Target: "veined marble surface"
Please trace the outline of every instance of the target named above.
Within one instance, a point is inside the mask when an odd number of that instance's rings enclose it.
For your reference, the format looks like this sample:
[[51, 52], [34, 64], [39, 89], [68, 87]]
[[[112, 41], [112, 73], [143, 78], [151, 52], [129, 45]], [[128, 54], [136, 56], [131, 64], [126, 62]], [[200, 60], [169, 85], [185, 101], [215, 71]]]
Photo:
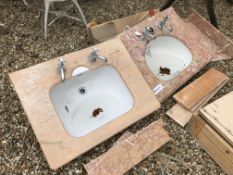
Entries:
[[[130, 28], [123, 33], [119, 36], [125, 46], [147, 82], [152, 89], [159, 85], [162, 90], [158, 93], [156, 95], [160, 101], [163, 101], [173, 93], [183, 84], [195, 74], [209, 62], [213, 60], [221, 60], [229, 58], [229, 54], [223, 50], [219, 45], [216, 45], [213, 39], [209, 37], [203, 32], [197, 27], [192, 23], [187, 20], [183, 20], [180, 16], [179, 17], [173, 8], [170, 8], [162, 12], [156, 12], [155, 16], [146, 19], [137, 25]], [[156, 77], [150, 70], [145, 61], [145, 51], [147, 43], [144, 42], [134, 34], [136, 31], [141, 32], [144, 30], [145, 26], [152, 26], [155, 30], [156, 37], [165, 35], [174, 37], [182, 41], [192, 52], [193, 60], [191, 64], [187, 68], [180, 72], [177, 76], [170, 80], [166, 81], [161, 80]], [[166, 29], [163, 31], [156, 30], [156, 25], [162, 20], [164, 16], [168, 16], [169, 20], [167, 21], [167, 25], [172, 25], [173, 30], [170, 34]]]

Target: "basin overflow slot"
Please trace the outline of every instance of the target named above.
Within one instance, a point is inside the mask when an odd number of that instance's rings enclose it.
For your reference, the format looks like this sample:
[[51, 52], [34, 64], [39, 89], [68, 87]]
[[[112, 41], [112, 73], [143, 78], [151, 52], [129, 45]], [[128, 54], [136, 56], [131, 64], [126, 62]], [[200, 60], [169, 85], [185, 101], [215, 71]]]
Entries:
[[67, 113], [69, 113], [69, 109], [67, 105], [65, 105], [65, 109]]
[[79, 93], [83, 95], [87, 93], [87, 91], [85, 87], [81, 87], [80, 89], [79, 87]]

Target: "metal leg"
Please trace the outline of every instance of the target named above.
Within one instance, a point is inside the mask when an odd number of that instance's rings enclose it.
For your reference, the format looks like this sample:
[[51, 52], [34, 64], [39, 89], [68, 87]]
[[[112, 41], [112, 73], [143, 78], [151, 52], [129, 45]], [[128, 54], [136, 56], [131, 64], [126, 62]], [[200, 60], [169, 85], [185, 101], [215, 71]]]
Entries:
[[[70, 18], [74, 20], [82, 22], [83, 20], [83, 22], [85, 25], [87, 30], [88, 30], [87, 23], [84, 15], [80, 6], [81, 5], [79, 5], [77, 0], [71, 0], [71, 1], [75, 7], [76, 7], [79, 12], [81, 16], [82, 20], [81, 20], [75, 17], [70, 16], [65, 13], [66, 11], [66, 10], [62, 12], [49, 12], [52, 13], [57, 16], [56, 17], [54, 20], [53, 19], [49, 25], [48, 24], [48, 16], [50, 5], [52, 5], [52, 2], [56, 2], [56, 0], [48, 0], [44, 0], [45, 9], [44, 16], [44, 35], [45, 39], [47, 39], [48, 33], [48, 26], [52, 24], [58, 19], [63, 16], [68, 17], [66, 18]], [[62, 0], [57, 0], [59, 2], [64, 1]], [[70, 9], [69, 7], [67, 10]]]
[[24, 4], [27, 6], [28, 6], [28, 2], [27, 4], [26, 0], [23, 0]]
[[214, 27], [218, 28], [218, 24], [214, 9], [214, 1], [212, 0], [206, 0], [207, 10], [209, 17], [209, 19], [211, 23]]
[[162, 11], [168, 8], [172, 5], [175, 0], [167, 0], [164, 5], [160, 8], [160, 11]]
[[45, 7], [44, 22], [44, 33], [45, 39], [47, 39], [47, 35], [48, 31], [47, 33], [48, 25], [48, 15], [50, 3], [50, 0], [44, 0]]
[[48, 28], [50, 26], [60, 18], [60, 16], [58, 16], [54, 18], [48, 25]]
[[85, 25], [87, 29], [88, 29], [86, 20], [81, 8], [77, 1], [78, 0], [71, 0], [77, 8], [82, 18], [83, 22]]

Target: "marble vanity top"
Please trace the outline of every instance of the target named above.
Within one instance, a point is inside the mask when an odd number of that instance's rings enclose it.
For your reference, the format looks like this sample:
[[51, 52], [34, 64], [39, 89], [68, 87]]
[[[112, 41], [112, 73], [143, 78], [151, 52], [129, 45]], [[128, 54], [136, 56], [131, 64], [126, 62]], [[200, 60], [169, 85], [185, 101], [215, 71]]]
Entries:
[[[108, 58], [108, 64], [114, 66], [127, 86], [133, 98], [134, 102], [132, 109], [128, 112], [88, 134], [81, 137], [73, 137], [68, 134], [64, 128], [50, 100], [49, 93], [52, 87], [60, 81], [60, 77], [57, 72], [58, 60], [54, 59], [10, 74], [10, 78], [18, 95], [39, 143], [51, 169], [56, 169], [79, 156], [127, 127], [158, 109], [160, 107], [160, 103], [156, 98], [122, 43], [119, 39], [113, 39], [95, 46], [100, 50], [99, 53]], [[63, 56], [67, 66], [66, 79], [70, 79], [73, 70], [79, 66], [85, 66], [91, 69], [107, 64], [100, 61], [94, 63], [90, 63], [87, 57], [91, 51], [89, 48], [78, 51]]]
[[[173, 8], [170, 8], [162, 12], [158, 12], [152, 17], [146, 19], [132, 28], [130, 28], [120, 35], [119, 37], [122, 41], [126, 47], [134, 61], [143, 75], [152, 90], [158, 85], [162, 90], [156, 95], [159, 100], [163, 101], [169, 96], [177, 89], [208, 63], [212, 59], [220, 60], [228, 57], [226, 54], [222, 53], [220, 48], [210, 39], [203, 33], [192, 23], [184, 20], [177, 15]], [[172, 36], [182, 41], [191, 50], [193, 59], [191, 64], [187, 68], [180, 72], [177, 76], [170, 80], [164, 81], [159, 79], [149, 70], [148, 66], [145, 61], [145, 49], [147, 44], [135, 35], [136, 31], [140, 32], [144, 31], [145, 26], [149, 26], [155, 28], [158, 23], [162, 20], [164, 16], [168, 16], [169, 18], [167, 25], [172, 25], [173, 30], [170, 34], [167, 30], [161, 31], [155, 29], [155, 35], [158, 36], [164, 36], [162, 35]]]
[[[88, 134], [79, 138], [70, 136], [66, 131], [61, 122], [50, 99], [49, 93], [56, 83], [60, 83], [60, 77], [57, 71], [58, 60], [54, 59], [10, 74], [10, 78], [19, 97], [29, 121], [51, 169], [57, 169], [82, 154], [146, 116], [158, 109], [160, 106], [160, 102], [164, 100], [202, 68], [212, 59], [219, 60], [230, 57], [221, 51], [220, 44], [217, 45], [206, 35], [207, 31], [203, 32], [191, 22], [181, 19], [176, 13], [173, 8], [169, 9], [160, 13], [156, 12], [155, 16], [146, 19], [137, 25], [127, 30], [116, 38], [97, 45], [95, 46], [100, 50], [100, 54], [108, 58], [108, 64], [113, 66], [118, 72], [130, 91], [134, 101], [133, 108], [128, 112]], [[173, 29], [171, 33], [155, 30], [156, 36], [169, 35], [181, 40], [192, 51], [192, 63], [174, 78], [167, 81], [163, 81], [155, 77], [148, 67], [145, 61], [145, 53], [146, 43], [142, 42], [134, 33], [137, 31], [142, 32], [146, 26], [154, 27], [158, 22], [162, 20], [164, 16], [169, 16], [168, 25], [172, 25]], [[78, 67], [83, 66], [93, 69], [103, 66], [107, 64], [100, 61], [94, 63], [90, 63], [87, 58], [91, 51], [89, 47], [79, 51], [64, 55], [64, 59], [67, 65], [66, 79], [70, 78], [73, 70]], [[232, 54], [233, 43], [228, 43], [231, 47], [224, 47], [226, 51]], [[160, 85], [161, 91], [155, 95], [152, 89]], [[193, 16], [192, 19], [197, 16]]]

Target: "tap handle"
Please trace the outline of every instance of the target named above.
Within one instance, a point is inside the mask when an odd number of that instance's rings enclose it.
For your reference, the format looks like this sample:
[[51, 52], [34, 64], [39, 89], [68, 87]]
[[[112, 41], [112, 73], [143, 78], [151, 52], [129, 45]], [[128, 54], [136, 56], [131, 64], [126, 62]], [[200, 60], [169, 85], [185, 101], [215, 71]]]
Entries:
[[165, 16], [163, 19], [164, 23], [166, 23], [168, 19], [168, 16]]
[[144, 28], [146, 29], [145, 30], [144, 33], [149, 36], [154, 36], [154, 29], [152, 27], [148, 26]]
[[62, 57], [60, 57], [58, 58], [59, 62], [59, 66], [65, 69], [65, 63], [63, 55]]
[[97, 53], [99, 50], [95, 47], [91, 47], [92, 53]]
[[64, 57], [59, 57], [58, 59], [60, 63], [63, 62], [64, 62]]

